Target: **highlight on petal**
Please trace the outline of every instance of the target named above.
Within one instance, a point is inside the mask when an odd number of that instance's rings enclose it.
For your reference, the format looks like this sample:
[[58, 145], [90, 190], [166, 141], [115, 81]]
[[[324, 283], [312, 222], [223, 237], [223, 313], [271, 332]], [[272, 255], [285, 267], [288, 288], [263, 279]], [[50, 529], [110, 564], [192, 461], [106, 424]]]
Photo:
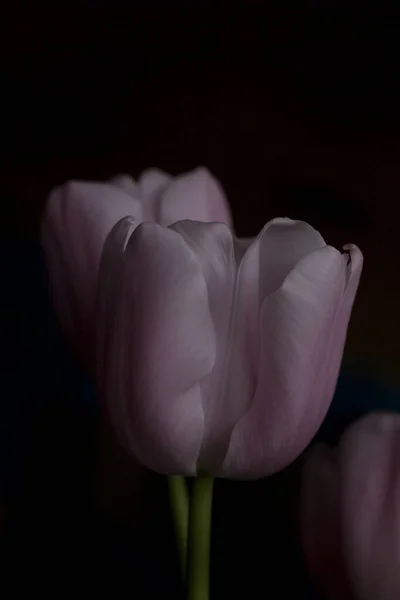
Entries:
[[113, 340], [107, 348], [106, 376], [109, 381], [106, 390], [120, 389], [116, 399], [108, 398], [107, 402], [118, 418], [125, 418], [129, 424], [129, 451], [146, 466], [161, 473], [195, 475], [204, 429], [204, 417], [200, 383], [213, 370], [216, 354], [215, 332], [209, 308], [206, 284], [198, 259], [179, 234], [152, 223], [143, 223], [137, 227], [130, 239], [125, 252], [123, 280], [114, 328]]
[[132, 215], [139, 219], [141, 215], [141, 205], [125, 192], [112, 185], [71, 181], [56, 189], [50, 194], [42, 225], [42, 243], [45, 251], [54, 306], [57, 315], [71, 344], [81, 352], [85, 365], [92, 363], [94, 348], [94, 319], [97, 282], [101, 254], [106, 237], [116, 222], [127, 215]]
[[164, 225], [168, 225], [183, 219], [205, 222], [221, 222], [231, 225], [231, 217], [228, 204], [222, 188], [217, 180], [204, 168], [199, 168], [191, 172], [176, 177], [171, 182], [162, 192], [155, 210], [155, 220]]
[[320, 368], [330, 348], [326, 341], [330, 336], [345, 288], [347, 258], [332, 247], [326, 246], [304, 256], [288, 274], [279, 288], [264, 299], [261, 307], [259, 321], [259, 353], [257, 389], [250, 407], [233, 431], [230, 446], [221, 474], [226, 477], [245, 479], [262, 477], [279, 470], [295, 459], [309, 442], [319, 426], [328, 408], [331, 397], [317, 397], [314, 391], [319, 375]]
[[254, 260], [257, 255], [260, 305], [265, 298], [280, 288], [285, 279], [301, 260], [314, 251], [325, 248], [326, 244], [320, 233], [307, 223], [286, 218], [277, 218], [268, 222], [248, 250], [250, 260]]

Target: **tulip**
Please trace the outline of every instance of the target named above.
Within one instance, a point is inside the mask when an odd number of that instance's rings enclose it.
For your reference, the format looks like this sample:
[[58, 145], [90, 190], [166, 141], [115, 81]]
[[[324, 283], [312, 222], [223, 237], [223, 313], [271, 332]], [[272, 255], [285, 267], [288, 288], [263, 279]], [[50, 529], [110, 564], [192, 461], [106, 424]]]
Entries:
[[304, 222], [276, 219], [267, 224], [255, 240], [237, 240], [226, 225], [219, 223], [178, 222], [168, 227], [146, 222], [136, 227], [133, 219], [125, 218], [116, 224], [107, 239], [102, 256], [98, 300], [98, 383], [114, 427], [127, 451], [148, 468], [161, 473], [190, 476], [202, 474], [238, 479], [256, 479], [280, 470], [297, 457], [314, 435], [325, 415], [332, 398], [341, 361], [348, 323], [362, 268], [362, 255], [356, 246], [346, 246], [343, 253], [326, 244], [320, 234]]
[[302, 539], [307, 564], [311, 573], [327, 600], [399, 600], [400, 593], [400, 415], [385, 413], [372, 413], [353, 424], [343, 435], [337, 448], [321, 445], [314, 448], [305, 462], [302, 485], [301, 519], [302, 523]]
[[123, 217], [131, 216], [136, 224], [146, 221], [156, 221], [163, 225], [169, 225], [178, 220], [187, 218], [203, 221], [220, 221], [230, 224], [231, 220], [226, 199], [219, 184], [206, 169], [200, 168], [191, 172], [174, 178], [156, 169], [146, 170], [136, 182], [128, 176], [120, 176], [106, 183], [71, 181], [51, 192], [43, 219], [42, 240], [47, 261], [51, 290], [55, 312], [71, 345], [80, 356], [82, 362], [88, 369], [92, 370], [95, 344], [95, 306], [101, 253], [107, 236], [115, 224]]

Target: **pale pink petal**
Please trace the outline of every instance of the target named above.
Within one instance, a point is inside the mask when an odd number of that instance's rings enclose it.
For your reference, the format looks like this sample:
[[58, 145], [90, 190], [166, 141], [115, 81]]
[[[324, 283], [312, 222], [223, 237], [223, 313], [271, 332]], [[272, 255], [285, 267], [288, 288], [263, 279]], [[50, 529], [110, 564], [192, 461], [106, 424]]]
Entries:
[[174, 178], [161, 194], [155, 209], [155, 220], [164, 225], [169, 225], [177, 221], [185, 219], [206, 222], [221, 222], [231, 225], [231, 217], [227, 200], [219, 183], [206, 168], [199, 168], [191, 172]]
[[306, 456], [302, 474], [301, 503], [301, 512], [300, 517], [302, 546], [308, 570], [319, 590], [324, 592], [325, 600], [354, 600], [351, 590], [343, 558], [343, 540], [340, 508], [341, 486], [339, 458], [337, 451], [321, 444], [312, 449]]
[[[235, 417], [232, 405], [227, 400], [225, 392], [226, 380], [230, 375], [227, 370], [229, 359], [227, 351], [232, 320], [231, 311], [234, 301], [236, 266], [232, 233], [226, 224], [218, 223], [203, 223], [191, 221], [181, 221], [170, 227], [179, 233], [196, 256], [201, 268], [207, 288], [208, 304], [216, 335], [217, 345], [217, 354], [212, 374], [201, 382], [201, 389], [205, 422], [203, 440], [198, 466], [199, 471], [214, 472], [220, 465], [226, 452]], [[240, 373], [234, 373], [234, 379], [240, 379]], [[241, 398], [245, 402], [247, 398]]]
[[257, 263], [258, 269], [259, 307], [266, 297], [274, 292], [281, 286], [288, 275], [304, 257], [315, 251], [326, 247], [326, 243], [318, 231], [305, 222], [293, 220], [286, 218], [277, 218], [267, 223], [248, 251], [254, 262], [254, 257], [258, 255]]
[[235, 248], [237, 257], [241, 260], [238, 274], [236, 299], [229, 356], [229, 372], [236, 375], [227, 379], [225, 392], [230, 411], [236, 424], [249, 408], [256, 392], [260, 362], [259, 312], [262, 300], [280, 287], [288, 274], [304, 256], [326, 245], [319, 233], [306, 223], [287, 219], [274, 219], [266, 225], [256, 240], [236, 240]]
[[[257, 387], [259, 356], [259, 341], [258, 322], [261, 299], [274, 291], [280, 286], [287, 275], [305, 254], [325, 246], [325, 242], [317, 232], [307, 224], [286, 219], [276, 219], [268, 223], [256, 240], [234, 240], [234, 250], [230, 248], [230, 254], [235, 257], [237, 274], [229, 303], [217, 284], [208, 286], [214, 288], [221, 303], [220, 315], [217, 320], [222, 321], [224, 312], [229, 317], [228, 328], [223, 337], [221, 356], [218, 372], [218, 386], [214, 386], [213, 398], [212, 427], [206, 430], [203, 445], [209, 461], [203, 461], [202, 467], [218, 471], [228, 450], [231, 435], [234, 427], [250, 407]], [[216, 254], [210, 243], [205, 243], [205, 250], [211, 257]], [[218, 445], [218, 460], [215, 450]], [[260, 273], [264, 274], [260, 282]]]
[[[210, 307], [218, 342], [218, 352], [213, 375], [202, 383], [203, 406], [205, 413], [205, 429], [200, 459], [198, 465], [200, 471], [214, 472], [218, 471], [228, 450], [231, 435], [235, 425], [248, 409], [256, 391], [258, 356], [258, 314], [262, 298], [276, 290], [296, 264], [307, 254], [326, 245], [320, 234], [307, 224], [286, 219], [276, 219], [267, 225], [259, 237], [246, 252], [242, 242], [237, 243], [235, 249], [231, 232], [227, 226], [222, 224], [205, 224], [189, 221], [177, 223], [171, 227], [180, 233], [196, 254], [201, 264], [207, 287]], [[260, 269], [265, 275], [260, 286]], [[238, 274], [236, 263], [240, 263]]]
[[379, 413], [369, 415], [359, 421], [346, 432], [340, 446], [340, 466], [342, 474], [342, 508], [344, 539], [344, 551], [352, 584], [358, 598], [365, 600], [399, 600], [400, 594], [400, 415]]
[[314, 406], [321, 402], [325, 405], [326, 399], [333, 397], [340, 369], [347, 331], [352, 309], [359, 283], [363, 264], [363, 257], [359, 249], [353, 245], [348, 245], [343, 248], [348, 252], [346, 283], [346, 287], [332, 327], [325, 341], [326, 345], [324, 355], [324, 359], [320, 364], [318, 377], [316, 381], [310, 401], [310, 405]]
[[161, 192], [171, 181], [172, 177], [168, 174], [158, 169], [152, 168], [144, 171], [139, 177], [138, 182], [141, 192], [143, 196], [152, 196], [153, 194]]
[[241, 479], [250, 479], [265, 476], [286, 466], [304, 449], [318, 428], [328, 408], [331, 398], [320, 398], [315, 402], [310, 401], [317, 378], [327, 350], [326, 340], [330, 333], [344, 292], [346, 281], [346, 257], [331, 247], [327, 246], [305, 256], [287, 276], [279, 289], [265, 298], [260, 313], [260, 346], [257, 389], [250, 408], [234, 429], [228, 454], [221, 472], [223, 476]]
[[235, 238], [235, 250], [239, 262], [252, 245], [258, 249], [252, 250], [252, 254], [261, 256], [262, 260], [257, 262], [257, 267], [253, 277], [261, 281], [260, 294], [262, 298], [272, 291], [278, 288], [290, 270], [294, 268], [297, 262], [307, 254], [327, 245], [318, 231], [305, 222], [286, 218], [275, 218], [267, 223], [256, 238]]
[[92, 366], [94, 346], [94, 324], [95, 304], [100, 258], [105, 240], [109, 232], [118, 220], [128, 215], [141, 219], [141, 205], [125, 192], [112, 185], [72, 181], [56, 189], [51, 193], [44, 216], [42, 227], [42, 241], [46, 256], [52, 296], [55, 310], [69, 340], [80, 353], [84, 364]]
[[202, 379], [210, 374], [215, 363], [216, 351], [215, 331], [209, 310], [206, 283], [198, 260], [180, 234], [152, 223], [144, 223], [137, 228], [131, 237], [125, 252], [125, 267], [123, 285], [115, 324], [114, 345], [108, 349], [107, 368], [113, 381], [121, 381], [122, 393], [117, 399], [120, 405], [114, 407], [118, 414], [129, 415], [130, 450], [145, 466], [162, 473], [194, 475], [204, 430], [204, 417], [200, 386]]

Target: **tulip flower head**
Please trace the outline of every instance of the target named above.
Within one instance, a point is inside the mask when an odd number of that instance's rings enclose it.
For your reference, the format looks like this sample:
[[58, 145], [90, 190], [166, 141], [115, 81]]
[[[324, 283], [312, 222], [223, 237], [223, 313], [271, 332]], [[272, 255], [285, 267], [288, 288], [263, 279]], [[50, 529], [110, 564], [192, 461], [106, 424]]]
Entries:
[[320, 234], [306, 223], [287, 219], [276, 219], [267, 224], [255, 240], [237, 240], [228, 227], [221, 223], [177, 222], [167, 227], [148, 222], [137, 226], [133, 218], [124, 218], [116, 224], [107, 238], [101, 262], [97, 314], [98, 384], [112, 422], [127, 451], [146, 466], [161, 473], [184, 475], [208, 474], [237, 479], [259, 478], [280, 470], [297, 457], [314, 435], [325, 415], [333, 396], [345, 341], [348, 323], [362, 268], [362, 255], [356, 246], [347, 246], [343, 253], [326, 244]]

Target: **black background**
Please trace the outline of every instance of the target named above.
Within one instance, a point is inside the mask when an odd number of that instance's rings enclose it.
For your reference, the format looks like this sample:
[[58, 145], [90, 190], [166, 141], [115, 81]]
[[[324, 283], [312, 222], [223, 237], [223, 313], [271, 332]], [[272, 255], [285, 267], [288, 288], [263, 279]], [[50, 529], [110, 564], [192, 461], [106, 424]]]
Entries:
[[[398, 372], [400, 322], [397, 311], [400, 304], [398, 224], [400, 215], [399, 17], [391, 5], [355, 2], [164, 2], [60, 2], [47, 5], [41, 1], [6, 3], [0, 20], [1, 229], [7, 248], [3, 260], [3, 289], [11, 285], [32, 315], [46, 304], [45, 282], [37, 292], [36, 271], [27, 276], [27, 264], [34, 263], [41, 211], [50, 188], [68, 178], [104, 179], [121, 171], [137, 175], [147, 166], [157, 166], [175, 174], [203, 163], [221, 180], [230, 201], [238, 235], [254, 235], [273, 215], [307, 219], [332, 243], [357, 242], [367, 261], [350, 331], [346, 359], [355, 369], [372, 371], [376, 378], [394, 385], [400, 384]], [[132, 597], [156, 596], [177, 584], [169, 548], [173, 548], [161, 502], [165, 489], [156, 477], [148, 487], [158, 489], [156, 518], [147, 499], [147, 520], [140, 527], [133, 516], [137, 493], [130, 468], [106, 434], [113, 458], [103, 470], [99, 486], [115, 492], [99, 492], [101, 517], [93, 516], [87, 474], [93, 472], [93, 415], [91, 407], [42, 414], [39, 420], [45, 430], [34, 434], [46, 440], [23, 467], [29, 480], [19, 496], [18, 534], [13, 530], [7, 550], [13, 584], [45, 589], [57, 597], [65, 585], [97, 591], [119, 585]], [[286, 547], [285, 527], [292, 527], [284, 505], [295, 501], [289, 492], [275, 504], [269, 481], [246, 485], [246, 493], [234, 483], [220, 484], [216, 542], [225, 548], [214, 553], [221, 581], [215, 582], [215, 597], [283, 597], [290, 591], [304, 597], [301, 569]], [[4, 339], [10, 341], [8, 370], [18, 380], [24, 356], [33, 377], [29, 390], [36, 399], [50, 365], [47, 348], [39, 366], [31, 358], [49, 317], [30, 318], [24, 343], [16, 336], [12, 324], [21, 318], [15, 311]], [[59, 394], [59, 380], [79, 381], [71, 362], [70, 371], [59, 373], [53, 356], [52, 375], [44, 393], [47, 399]], [[66, 406], [81, 384], [72, 383], [63, 392]], [[14, 396], [28, 395], [26, 384], [12, 382]], [[70, 426], [76, 444], [65, 444]], [[285, 473], [277, 479], [286, 486]], [[50, 453], [56, 462], [50, 469]]]
[[[45, 198], [52, 186], [68, 178], [105, 178], [123, 170], [137, 176], [142, 169], [152, 165], [177, 173], [204, 163], [223, 183], [230, 201], [239, 235], [254, 235], [271, 216], [282, 215], [309, 220], [332, 243], [357, 242], [367, 257], [363, 281], [350, 332], [349, 348], [352, 359], [386, 377], [400, 381], [396, 369], [400, 328], [397, 310], [399, 304], [397, 224], [399, 215], [399, 19], [391, 4], [323, 2], [206, 2], [62, 2], [52, 5], [16, 1], [3, 8], [0, 38], [2, 159], [0, 177], [4, 230], [35, 240]], [[370, 320], [371, 310], [378, 318]]]

